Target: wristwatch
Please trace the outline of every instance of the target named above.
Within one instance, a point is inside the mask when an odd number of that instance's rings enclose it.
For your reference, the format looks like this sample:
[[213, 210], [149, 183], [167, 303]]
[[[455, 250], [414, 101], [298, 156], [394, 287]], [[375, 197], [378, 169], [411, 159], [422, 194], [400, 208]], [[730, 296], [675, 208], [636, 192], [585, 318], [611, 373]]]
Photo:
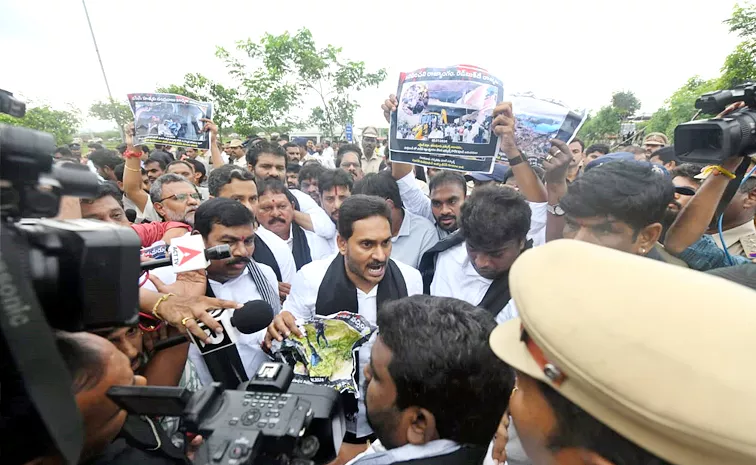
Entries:
[[555, 216], [561, 216], [565, 215], [565, 211], [563, 210], [559, 204], [552, 205], [548, 204], [547, 207], [547, 212]]
[[509, 160], [509, 166], [512, 167], [517, 165], [523, 162], [524, 160], [524, 158], [520, 155], [507, 159]]

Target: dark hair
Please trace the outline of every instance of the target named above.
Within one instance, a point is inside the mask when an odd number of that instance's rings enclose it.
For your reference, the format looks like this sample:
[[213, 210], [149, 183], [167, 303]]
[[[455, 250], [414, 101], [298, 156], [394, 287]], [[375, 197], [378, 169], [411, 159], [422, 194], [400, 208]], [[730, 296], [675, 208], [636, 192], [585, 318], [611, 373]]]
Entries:
[[186, 166], [194, 173], [195, 169], [193, 165], [189, 163], [185, 160], [174, 160], [166, 165], [166, 171], [169, 167], [180, 164], [184, 164]]
[[160, 167], [161, 170], [165, 171], [166, 167], [166, 165], [165, 161], [160, 158], [159, 158], [151, 156], [144, 162], [144, 166], [151, 163], [158, 163]]
[[679, 164], [683, 162], [676, 156], [674, 146], [667, 146], [659, 149], [653, 152], [649, 157], [658, 157], [665, 164], [674, 161]]
[[92, 148], [96, 150], [103, 150], [104, 148], [102, 144], [93, 142], [89, 142], [87, 146], [88, 148]]
[[293, 147], [295, 148], [299, 148], [299, 147], [296, 143], [290, 142], [288, 142], [281, 147], [286, 151], [286, 149]]
[[355, 183], [352, 192], [355, 194], [362, 194], [376, 196], [392, 201], [395, 208], [403, 208], [402, 200], [397, 182], [393, 178], [390, 173], [384, 171], [379, 173], [372, 173], [368, 174], [360, 180]]
[[289, 173], [300, 173], [302, 166], [294, 163], [289, 163], [286, 168], [286, 172]]
[[610, 153], [610, 149], [608, 145], [604, 144], [592, 144], [592, 145], [588, 147], [585, 151], [586, 156], [587, 155], [594, 152], [598, 152], [604, 155]]
[[353, 177], [347, 172], [342, 169], [337, 169], [333, 170], [327, 170], [322, 173], [319, 179], [319, 183], [318, 185], [321, 195], [326, 191], [338, 186], [343, 187], [347, 187], [351, 193], [354, 185]]
[[701, 173], [701, 169], [706, 165], [699, 164], [689, 163], [684, 163], [677, 166], [670, 171], [670, 178], [681, 177], [689, 178], [698, 184], [702, 184], [702, 180], [698, 179], [695, 179], [695, 176]]
[[56, 149], [54, 153], [59, 153], [63, 156], [65, 157], [69, 157], [73, 155], [71, 151], [68, 147], [63, 146], [56, 148]]
[[97, 191], [94, 197], [90, 198], [81, 198], [80, 201], [82, 203], [91, 203], [104, 197], [109, 196], [113, 197], [122, 208], [123, 206], [123, 192], [119, 189], [117, 184], [113, 181], [106, 181], [98, 184]]
[[622, 147], [617, 151], [622, 152], [626, 152], [634, 154], [646, 154], [646, 150], [642, 147], [634, 145], [630, 145], [628, 146]]
[[364, 195], [353, 195], [346, 199], [339, 209], [339, 217], [337, 227], [339, 235], [347, 241], [353, 235], [353, 226], [355, 222], [374, 216], [381, 216], [387, 219], [391, 226], [391, 213], [384, 199], [379, 197]]
[[194, 172], [200, 172], [201, 176], [198, 182], [201, 183], [206, 179], [206, 173], [207, 171], [205, 165], [201, 161], [194, 159], [188, 158], [183, 161], [190, 164], [194, 167]]
[[145, 153], [150, 153], [150, 149], [148, 145], [144, 144], [138, 146], [144, 154]]
[[339, 147], [336, 157], [335, 162], [336, 167], [339, 168], [344, 155], [348, 153], [353, 152], [357, 154], [357, 160], [361, 167], [361, 159], [363, 155], [361, 149], [358, 145], [354, 144], [346, 144]]
[[276, 143], [272, 143], [262, 139], [260, 142], [250, 144], [246, 154], [246, 162], [253, 167], [256, 166], [259, 156], [263, 154], [268, 154], [286, 159], [286, 153], [284, 149]]
[[560, 205], [568, 215], [578, 218], [611, 216], [629, 225], [636, 233], [649, 224], [662, 222], [668, 205], [674, 198], [674, 186], [670, 178], [656, 171], [652, 164], [631, 161], [617, 160], [602, 165], [586, 172], [569, 185], [567, 194], [560, 200]]
[[739, 190], [740, 193], [748, 193], [755, 189], [756, 189], [756, 176], [752, 176], [746, 180], [740, 185]]
[[568, 448], [575, 448], [593, 451], [611, 463], [627, 465], [672, 465], [667, 462], [626, 439], [602, 423], [543, 382], [535, 380], [535, 382], [554, 413], [556, 422], [548, 439], [547, 446], [553, 453]]
[[580, 139], [576, 137], [569, 143], [576, 143], [580, 144], [581, 148], [581, 152], [582, 151], [585, 149], [585, 145], [583, 141]]
[[476, 188], [470, 196], [461, 207], [459, 220], [461, 233], [467, 242], [476, 248], [486, 251], [492, 251], [500, 249], [508, 242], [515, 240], [525, 240], [530, 227], [531, 217], [531, 210], [524, 198], [516, 191], [506, 187], [495, 185], [486, 185]]
[[214, 225], [219, 224], [228, 227], [242, 226], [256, 223], [254, 215], [241, 203], [227, 198], [212, 198], [202, 203], [196, 211], [195, 216], [194, 227], [204, 238], [208, 237]]
[[430, 179], [429, 186], [429, 192], [432, 193], [439, 186], [451, 184], [456, 185], [463, 191], [463, 198], [466, 196], [467, 188], [466, 180], [462, 174], [458, 172], [445, 170], [441, 170], [434, 176]]
[[267, 191], [274, 194], [285, 194], [289, 198], [293, 197], [289, 190], [286, 186], [280, 179], [276, 178], [269, 178], [262, 180], [258, 180], [258, 194], [261, 198]]
[[[514, 385], [514, 371], [494, 354], [488, 343], [489, 336], [496, 325], [494, 317], [486, 311], [458, 299], [417, 295], [386, 303], [377, 316], [381, 340], [391, 351], [392, 355], [388, 370], [396, 388], [396, 407], [401, 410], [414, 406], [425, 408], [434, 415], [439, 437], [463, 444], [488, 445], [509, 403], [509, 395]], [[412, 328], [411, 334], [406, 328]]]
[[116, 148], [117, 151], [122, 155], [124, 154], [128, 146], [124, 143], [120, 143]]
[[104, 149], [96, 149], [93, 153], [89, 154], [88, 158], [96, 167], [101, 169], [107, 167], [114, 169], [118, 165], [124, 162], [123, 158], [118, 155], [114, 152], [110, 150]]
[[117, 181], [123, 182], [123, 179], [125, 167], [125, 162], [123, 162], [116, 166], [113, 171]]
[[307, 164], [300, 169], [299, 174], [299, 184], [304, 180], [309, 180], [313, 179], [318, 180], [319, 178], [326, 170], [323, 166], [318, 163], [314, 164]]
[[254, 175], [246, 169], [231, 164], [227, 164], [220, 167], [213, 169], [208, 177], [208, 190], [210, 195], [214, 197], [218, 197], [222, 189], [225, 185], [229, 184], [235, 179], [242, 181], [255, 181]]
[[59, 331], [55, 331], [55, 338], [58, 351], [66, 366], [73, 380], [72, 390], [74, 395], [93, 388], [103, 379], [105, 362], [100, 353], [85, 338], [83, 334], [70, 333]]

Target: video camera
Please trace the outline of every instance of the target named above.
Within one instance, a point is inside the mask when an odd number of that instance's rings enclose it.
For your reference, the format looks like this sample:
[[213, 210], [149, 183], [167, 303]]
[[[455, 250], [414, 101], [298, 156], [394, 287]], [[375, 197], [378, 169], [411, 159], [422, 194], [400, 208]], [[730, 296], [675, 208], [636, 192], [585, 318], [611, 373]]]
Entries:
[[[4, 435], [3, 463], [13, 463], [39, 450], [23, 450], [16, 438], [33, 437], [40, 444], [52, 443], [68, 463], [77, 463], [83, 442], [83, 431], [78, 410], [71, 392], [71, 378], [58, 352], [51, 328], [72, 331], [136, 324], [137, 318], [140, 239], [131, 229], [88, 220], [51, 220], [57, 214], [62, 196], [91, 197], [97, 194], [98, 178], [85, 166], [72, 163], [53, 166], [55, 139], [49, 134], [25, 128], [0, 124], [0, 314], [0, 400], [1, 416], [0, 433]], [[0, 90], [0, 111], [16, 117], [24, 117], [25, 105], [8, 92]]]
[[182, 418], [180, 430], [200, 434], [206, 439], [195, 456], [194, 463], [200, 465], [245, 465], [253, 463], [257, 465], [308, 465], [326, 463], [336, 457], [344, 431], [344, 423], [338, 393], [331, 388], [298, 384], [291, 384], [294, 370], [289, 365], [270, 362], [262, 364], [254, 377], [241, 385], [239, 390], [224, 390], [220, 383], [214, 383], [193, 394], [183, 388], [163, 387], [115, 386], [109, 389], [108, 396], [117, 404], [132, 414], [155, 416], [177, 416]]
[[719, 164], [728, 157], [745, 155], [756, 151], [756, 84], [748, 82], [729, 90], [721, 90], [704, 94], [696, 100], [695, 107], [705, 114], [716, 114], [722, 112], [729, 105], [736, 102], [744, 102], [746, 106], [720, 118], [682, 123], [675, 128], [675, 154], [685, 162], [709, 164]]

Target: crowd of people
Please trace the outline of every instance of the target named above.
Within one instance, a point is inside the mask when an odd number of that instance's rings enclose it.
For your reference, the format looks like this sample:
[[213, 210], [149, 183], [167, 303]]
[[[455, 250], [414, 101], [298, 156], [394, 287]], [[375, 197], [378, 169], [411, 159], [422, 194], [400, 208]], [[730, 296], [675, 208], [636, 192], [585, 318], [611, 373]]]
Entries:
[[[354, 355], [361, 391], [345, 409], [347, 430], [334, 465], [443, 464], [756, 464], [756, 396], [750, 364], [756, 345], [752, 333], [756, 325], [756, 176], [732, 180], [739, 165], [753, 163], [748, 157], [733, 157], [711, 166], [695, 165], [677, 157], [665, 134], [647, 134], [643, 147], [619, 148], [553, 140], [541, 167], [533, 167], [517, 146], [512, 106], [505, 102], [495, 108], [491, 127], [508, 159], [489, 174], [428, 170], [387, 160], [378, 147], [378, 130], [369, 126], [362, 131], [361, 143], [292, 141], [283, 134], [259, 135], [223, 144], [213, 121], [202, 121], [211, 139], [209, 151], [134, 145], [134, 125], [125, 126], [126, 140], [115, 152], [95, 145], [83, 159], [80, 146], [60, 147], [55, 154], [58, 163], [87, 163], [103, 179], [97, 196], [63, 208], [60, 217], [93, 219], [129, 227], [137, 233], [145, 250], [188, 234], [200, 234], [206, 246], [230, 245], [231, 258], [213, 261], [206, 270], [175, 274], [170, 267], [155, 269], [139, 283], [139, 310], [156, 318], [155, 327], [112, 327], [93, 334], [58, 333], [58, 347], [76, 383], [72, 387], [86, 428], [84, 463], [179, 463], [202, 443], [202, 437], [186, 438], [170, 419], [131, 418], [104, 395], [110, 385], [181, 386], [193, 391], [214, 381], [196, 346], [186, 343], [155, 351], [159, 340], [188, 331], [201, 340], [210, 338], [198, 325], [219, 329], [207, 311], [263, 299], [276, 314], [269, 327], [236, 342], [245, 371], [251, 376], [270, 356], [273, 344], [299, 332], [301, 322], [340, 311], [356, 312], [380, 328]], [[30, 438], [14, 438], [14, 454], [22, 462], [53, 463], [54, 449], [29, 446]], [[122, 438], [141, 434], [159, 445], [141, 448]], [[381, 105], [387, 122], [399, 104], [393, 95]], [[732, 196], [724, 195], [731, 182], [740, 183]]]

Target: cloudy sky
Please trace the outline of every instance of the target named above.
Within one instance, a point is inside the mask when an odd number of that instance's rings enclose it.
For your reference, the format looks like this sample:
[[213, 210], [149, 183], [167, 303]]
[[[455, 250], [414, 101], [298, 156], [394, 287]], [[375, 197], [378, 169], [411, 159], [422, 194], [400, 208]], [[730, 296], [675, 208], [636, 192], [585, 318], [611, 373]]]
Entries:
[[[379, 2], [336, 0], [310, 1], [86, 0], [114, 98], [124, 98], [126, 93], [152, 91], [158, 86], [181, 82], [184, 74], [197, 71], [222, 82], [229, 82], [223, 66], [213, 54], [217, 45], [233, 48], [234, 41], [309, 27], [318, 45], [332, 44], [343, 47], [345, 57], [364, 61], [372, 69], [386, 67], [389, 77], [380, 87], [357, 94], [361, 106], [356, 116], [355, 125], [385, 125], [379, 106], [383, 99], [396, 89], [397, 73], [424, 67], [466, 63], [486, 68], [503, 81], [506, 93], [531, 91], [540, 96], [558, 99], [573, 107], [595, 109], [608, 102], [613, 91], [632, 90], [642, 100], [642, 112], [652, 112], [691, 76], [716, 77], [724, 60], [739, 41], [721, 22], [730, 16], [735, 0], [639, 0], [618, 2], [610, 0], [497, 0], [386, 0]], [[61, 109], [71, 105], [85, 111], [92, 102], [108, 98], [80, 0], [0, 0], [0, 48], [3, 60], [0, 70], [0, 86], [29, 101], [44, 102]], [[85, 126], [105, 130], [111, 124], [85, 119]]]

